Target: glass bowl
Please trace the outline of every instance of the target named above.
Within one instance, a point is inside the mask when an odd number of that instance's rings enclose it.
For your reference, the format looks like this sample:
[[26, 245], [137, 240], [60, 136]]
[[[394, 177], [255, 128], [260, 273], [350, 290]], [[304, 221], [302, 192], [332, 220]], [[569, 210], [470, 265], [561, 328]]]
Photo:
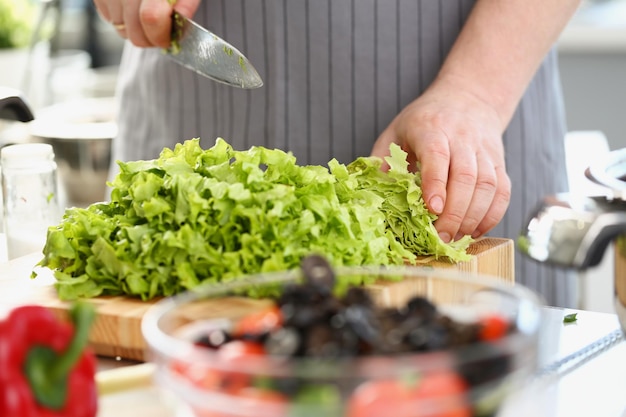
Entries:
[[[155, 383], [176, 394], [194, 410], [197, 416], [226, 417], [306, 416], [345, 417], [445, 417], [484, 416], [495, 415], [504, 400], [524, 383], [537, 366], [538, 337], [541, 320], [541, 299], [523, 286], [508, 283], [491, 276], [479, 276], [450, 269], [405, 266], [401, 267], [339, 267], [334, 269], [337, 289], [355, 286], [365, 289], [377, 310], [396, 308], [400, 312], [407, 312], [407, 301], [422, 297], [436, 306], [438, 318], [445, 317], [458, 339], [465, 328], [483, 329], [488, 318], [498, 317], [508, 324], [508, 331], [499, 338], [482, 338], [454, 346], [402, 353], [375, 353], [363, 356], [350, 356], [337, 350], [321, 358], [284, 356], [273, 349], [274, 354], [257, 353], [245, 350], [202, 347], [201, 339], [217, 345], [246, 318], [269, 311], [275, 302], [271, 296], [260, 298], [255, 296], [281, 293], [289, 286], [306, 281], [301, 270], [262, 274], [200, 287], [193, 291], [161, 300], [151, 307], [142, 320], [142, 331], [148, 347], [148, 358], [156, 364]], [[274, 344], [289, 350], [289, 336]], [[278, 332], [273, 323], [264, 322], [272, 332]], [[401, 338], [413, 332], [404, 328]], [[401, 332], [401, 326], [385, 334]], [[320, 307], [307, 312], [314, 314]]]

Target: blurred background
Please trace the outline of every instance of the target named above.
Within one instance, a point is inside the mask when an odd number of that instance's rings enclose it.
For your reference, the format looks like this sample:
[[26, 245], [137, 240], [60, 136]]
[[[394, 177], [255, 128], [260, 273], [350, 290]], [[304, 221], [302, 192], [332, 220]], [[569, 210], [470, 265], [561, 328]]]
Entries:
[[[25, 60], [24, 55], [29, 49], [29, 44], [21, 44], [16, 48], [6, 48], [0, 44], [0, 61], [12, 49], [12, 55], [17, 56], [17, 65], [0, 65], [0, 84], [26, 88], [33, 105], [38, 107], [82, 96], [106, 96], [112, 94], [123, 43], [110, 25], [100, 19], [95, 10], [92, 0], [0, 0], [0, 9], [15, 7], [22, 3], [32, 3], [34, 11], [31, 19], [35, 24], [44, 8], [46, 15], [39, 33], [39, 41], [48, 45], [37, 45], [31, 60], [43, 65], [24, 68]], [[626, 92], [626, 0], [586, 0], [562, 36], [559, 43], [562, 80], [564, 87], [569, 129], [574, 131], [583, 130], [600, 130], [605, 134], [611, 149], [626, 147], [626, 135], [624, 131], [624, 99]], [[50, 58], [48, 64], [36, 60], [47, 52]], [[42, 87], [42, 78], [50, 81]]]
[[[35, 121], [27, 124], [0, 120], [0, 146], [30, 140], [53, 141], [68, 205], [86, 205], [102, 199], [110, 156], [110, 140], [115, 134], [115, 83], [124, 42], [110, 25], [99, 18], [91, 0], [0, 0], [0, 87], [11, 87], [21, 91], [34, 111]], [[566, 142], [571, 187], [573, 192], [592, 193], [598, 190], [583, 175], [584, 170], [593, 160], [609, 151], [626, 147], [626, 0], [586, 0], [558, 40], [558, 47], [569, 133]], [[599, 267], [581, 274], [582, 296], [579, 307], [591, 310], [612, 312], [613, 255], [610, 250]]]
[[22, 89], [29, 101], [30, 105], [37, 108], [80, 97], [109, 96], [113, 94], [114, 85], [124, 41], [118, 37], [113, 28], [99, 17], [91, 0], [0, 0], [0, 63], [0, 85]]
[[[91, 0], [0, 0], [0, 20], [3, 30], [10, 30], [2, 19], [3, 9], [11, 9], [32, 22], [32, 30], [38, 30], [37, 45], [28, 45], [32, 40], [29, 34], [20, 37], [22, 43], [8, 48], [0, 42], [0, 84], [24, 89], [33, 106], [37, 108], [74, 98], [112, 95], [123, 43], [111, 26], [99, 18]], [[562, 36], [558, 44], [569, 127], [571, 131], [598, 130], [604, 133], [612, 150], [626, 146], [624, 98], [626, 93], [626, 0], [586, 0]], [[22, 4], [31, 4], [33, 9], [30, 15], [23, 12]], [[5, 65], [13, 57], [14, 65]], [[45, 15], [41, 23], [42, 11]]]

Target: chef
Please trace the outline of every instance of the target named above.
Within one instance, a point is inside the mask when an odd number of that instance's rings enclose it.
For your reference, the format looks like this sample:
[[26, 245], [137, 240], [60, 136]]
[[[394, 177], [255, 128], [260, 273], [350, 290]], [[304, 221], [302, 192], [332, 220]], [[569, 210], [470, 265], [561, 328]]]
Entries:
[[[122, 59], [119, 78], [119, 133], [114, 142], [113, 160], [154, 159], [163, 148], [197, 136], [209, 148], [219, 136], [239, 150], [258, 145], [292, 151], [300, 164], [325, 164], [334, 157], [344, 164], [362, 155], [386, 156], [393, 141], [409, 152], [410, 161], [422, 174], [424, 198], [429, 209], [440, 216], [435, 225], [445, 241], [468, 235], [478, 237], [487, 234], [516, 239], [529, 212], [543, 196], [567, 190], [564, 154], [565, 118], [554, 43], [580, 3], [571, 0], [177, 0], [176, 10], [219, 35], [245, 53], [263, 78], [264, 87], [247, 91], [216, 83], [176, 64], [162, 53], [170, 41], [172, 5], [166, 0], [94, 0], [99, 12], [127, 41]], [[515, 260], [516, 280], [541, 293], [551, 306], [574, 307], [577, 284], [573, 275], [520, 257]]]

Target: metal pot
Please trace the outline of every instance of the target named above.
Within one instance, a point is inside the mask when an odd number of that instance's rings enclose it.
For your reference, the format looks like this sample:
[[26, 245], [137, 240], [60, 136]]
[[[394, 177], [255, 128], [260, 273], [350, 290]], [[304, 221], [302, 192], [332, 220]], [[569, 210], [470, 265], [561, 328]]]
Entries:
[[522, 252], [535, 260], [569, 268], [584, 269], [598, 265], [603, 257], [606, 249], [611, 243], [616, 245], [615, 278], [615, 307], [622, 329], [626, 335], [626, 148], [611, 152], [587, 169], [585, 174], [590, 179], [603, 187], [603, 194], [592, 196], [583, 196], [568, 194], [562, 194], [545, 197], [532, 214], [519, 239], [519, 246]]
[[26, 122], [33, 120], [33, 115], [29, 106], [20, 91], [7, 87], [0, 86], [0, 119], [11, 120], [13, 121]]
[[37, 112], [35, 120], [30, 123], [30, 135], [34, 141], [48, 143], [53, 147], [61, 181], [66, 192], [68, 205], [84, 206], [104, 200], [106, 196], [106, 183], [111, 162], [112, 139], [117, 135], [117, 126], [115, 120], [115, 101], [111, 97], [82, 99], [60, 103], [43, 109]]

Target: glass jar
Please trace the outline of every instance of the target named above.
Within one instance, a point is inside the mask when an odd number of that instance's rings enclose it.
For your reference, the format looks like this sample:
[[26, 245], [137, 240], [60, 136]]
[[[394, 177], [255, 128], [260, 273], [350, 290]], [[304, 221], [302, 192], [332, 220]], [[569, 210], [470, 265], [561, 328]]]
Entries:
[[57, 188], [57, 167], [52, 146], [48, 144], [38, 143], [27, 143], [3, 147], [0, 151], [0, 165], [2, 177], [2, 188], [4, 223], [4, 231], [6, 235], [8, 260], [35, 252], [41, 252], [45, 244], [48, 227], [57, 224], [61, 217], [61, 213]]

